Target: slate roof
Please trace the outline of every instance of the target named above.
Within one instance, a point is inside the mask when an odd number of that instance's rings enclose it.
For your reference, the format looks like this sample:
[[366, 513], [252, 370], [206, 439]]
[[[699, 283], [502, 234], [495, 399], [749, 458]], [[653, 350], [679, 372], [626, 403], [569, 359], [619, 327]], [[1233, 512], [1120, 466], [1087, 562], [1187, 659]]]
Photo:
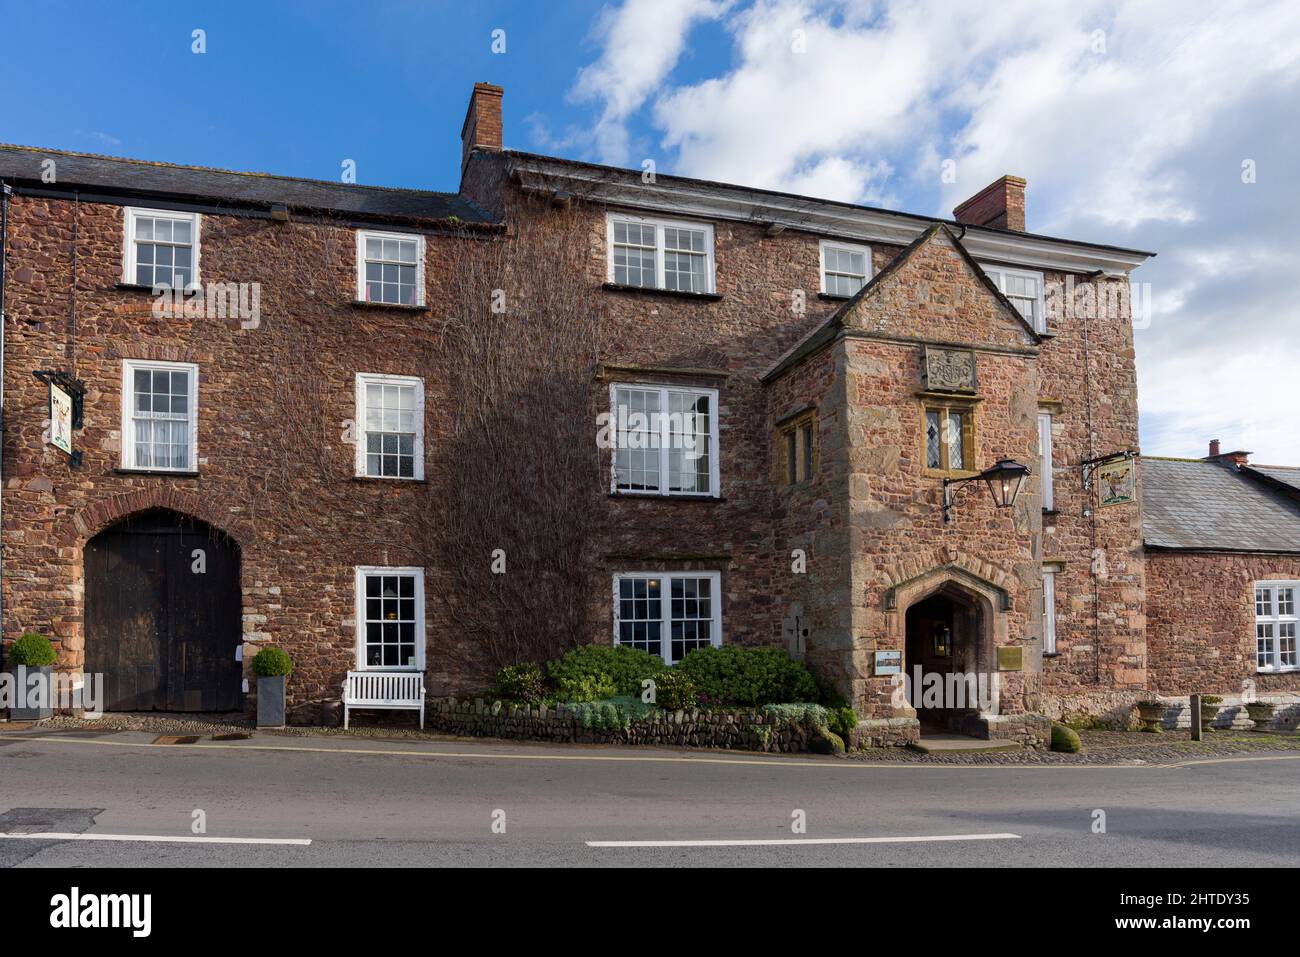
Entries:
[[1204, 461], [1143, 457], [1141, 464], [1141, 492], [1144, 542], [1149, 548], [1197, 550], [1300, 553], [1300, 504], [1231, 465]]
[[[27, 184], [32, 192], [75, 187], [84, 192], [94, 190], [113, 195], [166, 197], [194, 203], [266, 208], [279, 203], [294, 209], [325, 211], [361, 217], [430, 220], [446, 220], [454, 217], [467, 224], [492, 224], [492, 217], [478, 205], [457, 194], [421, 190], [378, 187], [164, 163], [0, 144], [0, 177], [12, 183]], [[57, 183], [53, 186], [41, 182], [42, 159], [54, 159]]]
[[1280, 484], [1300, 493], [1300, 467], [1284, 466], [1251, 465], [1247, 468], [1252, 472], [1258, 473]]

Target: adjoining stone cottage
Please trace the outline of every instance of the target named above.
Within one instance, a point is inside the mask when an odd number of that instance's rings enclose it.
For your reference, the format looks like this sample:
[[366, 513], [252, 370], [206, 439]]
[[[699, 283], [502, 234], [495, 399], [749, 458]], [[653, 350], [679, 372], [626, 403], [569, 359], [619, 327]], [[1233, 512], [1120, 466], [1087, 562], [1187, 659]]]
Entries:
[[[12, 188], [6, 239], [3, 619], [4, 639], [35, 628], [58, 641], [62, 668], [105, 672], [110, 706], [124, 710], [215, 710], [248, 707], [247, 663], [267, 643], [283, 646], [295, 660], [288, 699], [297, 721], [335, 722], [340, 686], [349, 669], [422, 672], [430, 695], [480, 688], [489, 672], [464, 628], [457, 575], [412, 532], [450, 492], [481, 479], [462, 472], [448, 436], [463, 389], [436, 369], [457, 279], [486, 250], [544, 241], [553, 219], [580, 220], [578, 257], [560, 260], [549, 283], [569, 284], [610, 318], [608, 335], [588, 376], [592, 423], [604, 411], [618, 427], [597, 473], [575, 474], [573, 491], [599, 519], [599, 537], [582, 554], [594, 641], [624, 641], [672, 661], [710, 643], [782, 644], [851, 700], [863, 720], [863, 741], [913, 740], [925, 725], [983, 735], [1041, 735], [1039, 714], [1106, 713], [1153, 693], [1178, 694], [1252, 679], [1245, 658], [1209, 655], [1195, 671], [1176, 663], [1192, 647], [1167, 595], [1208, 553], [1144, 544], [1147, 470], [1138, 458], [1137, 397], [1129, 297], [1130, 273], [1151, 254], [1025, 231], [1025, 182], [1009, 175], [962, 203], [948, 220], [503, 150], [502, 89], [475, 85], [463, 129], [460, 191], [450, 194], [328, 183], [0, 146], [0, 177]], [[152, 284], [220, 282], [259, 290], [257, 321], [158, 308]], [[994, 680], [993, 701], [919, 710], [899, 697], [897, 672], [980, 673]], [[34, 371], [60, 371], [85, 385], [79, 467], [50, 445], [48, 389]], [[1223, 645], [1249, 643], [1254, 593], [1242, 583], [1225, 600]], [[979, 476], [1001, 460], [1031, 471], [1006, 508]], [[1300, 579], [1283, 560], [1235, 566], [1241, 582]], [[626, 440], [643, 430], [618, 412], [679, 412], [641, 445]], [[1297, 688], [1285, 655], [1258, 681], [1268, 689]], [[686, 454], [675, 455], [673, 421], [690, 422]], [[192, 572], [195, 549], [205, 552], [202, 582]]]

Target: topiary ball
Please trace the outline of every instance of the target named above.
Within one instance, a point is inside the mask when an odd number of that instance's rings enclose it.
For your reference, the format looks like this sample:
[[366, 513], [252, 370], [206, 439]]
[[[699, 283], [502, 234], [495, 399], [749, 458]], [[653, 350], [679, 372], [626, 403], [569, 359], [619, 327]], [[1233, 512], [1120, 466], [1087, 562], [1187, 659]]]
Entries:
[[260, 650], [254, 658], [252, 664], [253, 671], [259, 677], [269, 677], [286, 676], [291, 673], [292, 665], [291, 660], [287, 653], [275, 646], [269, 646]]
[[32, 632], [24, 634], [10, 645], [7, 658], [10, 664], [31, 667], [40, 667], [51, 666], [57, 663], [57, 655], [50, 640], [41, 634]]
[[1063, 724], [1052, 723], [1051, 751], [1066, 753], [1078, 753], [1083, 749], [1077, 732]]

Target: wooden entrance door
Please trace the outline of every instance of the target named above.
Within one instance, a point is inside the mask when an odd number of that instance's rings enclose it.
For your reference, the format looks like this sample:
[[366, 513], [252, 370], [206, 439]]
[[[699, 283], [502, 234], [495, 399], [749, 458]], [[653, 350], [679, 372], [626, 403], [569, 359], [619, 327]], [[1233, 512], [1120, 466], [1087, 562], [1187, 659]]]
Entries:
[[84, 554], [86, 586], [85, 648], [87, 673], [103, 673], [105, 710], [158, 711], [233, 711], [242, 708], [242, 669], [235, 655], [242, 642], [239, 552], [235, 542], [204, 524], [160, 509], [135, 516], [99, 534], [87, 544]]

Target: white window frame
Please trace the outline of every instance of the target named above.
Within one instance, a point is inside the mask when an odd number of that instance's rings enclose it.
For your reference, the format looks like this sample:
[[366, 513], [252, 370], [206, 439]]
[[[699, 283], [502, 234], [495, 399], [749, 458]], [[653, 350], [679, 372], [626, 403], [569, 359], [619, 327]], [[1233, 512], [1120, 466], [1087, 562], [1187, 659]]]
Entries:
[[[355, 656], [356, 670], [363, 671], [404, 672], [423, 672], [425, 667], [426, 622], [425, 615], [424, 569], [417, 566], [356, 566], [354, 574], [356, 639], [355, 646]], [[366, 661], [366, 634], [365, 579], [377, 575], [410, 575], [414, 577], [416, 666], [369, 666]]]
[[201, 213], [139, 207], [124, 207], [124, 238], [122, 256], [122, 283], [128, 285], [138, 285], [136, 278], [136, 243], [135, 234], [136, 220], [141, 217], [163, 218], [175, 221], [189, 221], [192, 225], [192, 275], [191, 286], [201, 283], [200, 262]]
[[[659, 392], [661, 416], [659, 427], [659, 463], [660, 491], [629, 489], [624, 491], [618, 487], [617, 446], [610, 452], [610, 489], [612, 494], [628, 496], [646, 496], [710, 498], [720, 498], [720, 424], [719, 393], [717, 389], [682, 386], [665, 386], [653, 383], [619, 382], [610, 385], [609, 400], [611, 437], [617, 442], [619, 425], [617, 401], [617, 390], [623, 388]], [[668, 404], [667, 397], [669, 393], [710, 396], [712, 409], [709, 437], [710, 473], [710, 489], [707, 493], [680, 491], [673, 491], [667, 488], [669, 471], [669, 434], [671, 419], [665, 414]]]
[[[1251, 594], [1253, 603], [1258, 601], [1258, 589], [1267, 588], [1273, 590], [1270, 599], [1272, 614], [1264, 616], [1259, 615], [1257, 608], [1253, 619], [1256, 626], [1263, 624], [1273, 624], [1273, 641], [1272, 664], [1265, 667], [1258, 666], [1258, 629], [1256, 628], [1252, 643], [1252, 654], [1257, 673], [1286, 673], [1300, 671], [1300, 580], [1262, 580], [1254, 582]], [[1293, 624], [1296, 632], [1297, 654], [1297, 665], [1281, 665], [1281, 637], [1277, 626], [1284, 623]], [[1283, 616], [1279, 610], [1276, 591], [1280, 587], [1293, 589], [1292, 613]]]
[[1036, 279], [1038, 293], [1035, 311], [1035, 320], [1030, 324], [1036, 332], [1042, 333], [1047, 331], [1047, 325], [1045, 307], [1045, 276], [1043, 272], [984, 263], [979, 263], [981, 267], [1002, 293], [1006, 296], [1006, 278], [1012, 276]]
[[671, 608], [671, 580], [675, 578], [710, 579], [713, 599], [711, 625], [711, 647], [722, 647], [722, 606], [721, 573], [717, 571], [684, 571], [668, 572], [651, 570], [647, 571], [622, 571], [614, 573], [612, 585], [613, 606], [612, 610], [613, 628], [613, 642], [616, 647], [620, 644], [620, 582], [626, 578], [657, 578], [662, 580], [661, 593], [661, 657], [665, 664], [672, 665]]
[[[356, 301], [382, 306], [414, 308], [424, 308], [426, 303], [425, 280], [426, 238], [422, 233], [402, 233], [372, 230], [356, 230]], [[366, 300], [365, 295], [366, 290], [365, 267], [366, 260], [365, 247], [366, 239], [416, 241], [416, 283], [417, 301], [414, 306], [400, 303], [387, 303], [376, 300]]]
[[1056, 578], [1059, 568], [1044, 568], [1042, 572], [1043, 586], [1043, 641], [1042, 654], [1051, 655], [1057, 654], [1057, 619]]
[[[189, 363], [132, 359], [123, 359], [122, 364], [121, 384], [121, 449], [118, 467], [125, 471], [156, 472], [168, 472], [180, 474], [193, 474], [199, 471], [197, 434], [198, 430], [198, 402], [199, 368], [196, 364]], [[189, 428], [189, 468], [179, 468], [136, 465], [135, 460], [134, 387], [134, 372], [139, 371], [188, 371], [190, 378], [190, 386], [188, 406]]]
[[1040, 450], [1040, 468], [1042, 479], [1042, 510], [1051, 511], [1055, 510], [1054, 491], [1054, 473], [1052, 431], [1053, 417], [1050, 412], [1040, 411], [1038, 415]]
[[[680, 292], [685, 295], [711, 295], [716, 293], [716, 283], [713, 227], [710, 223], [645, 217], [609, 212], [606, 217], [607, 282], [615, 284], [614, 239], [614, 222], [653, 226], [655, 230], [655, 285], [651, 287], [628, 287], [653, 289], [673, 293]], [[678, 228], [700, 230], [705, 233], [706, 289], [697, 293], [666, 289], [665, 268], [665, 249], [664, 228]]]
[[[424, 383], [422, 377], [372, 373], [355, 373], [355, 411], [356, 435], [354, 469], [355, 476], [359, 478], [400, 481], [422, 481], [424, 477], [424, 420], [425, 416]], [[366, 386], [371, 384], [415, 387], [416, 404], [413, 476], [368, 475], [367, 469]]]
[[834, 240], [824, 239], [819, 242], [819, 263], [820, 291], [827, 295], [840, 295], [830, 293], [827, 286], [826, 252], [828, 248], [855, 253], [860, 253], [864, 255], [865, 265], [865, 274], [863, 278], [863, 286], [867, 285], [873, 277], [872, 252], [869, 246]]

